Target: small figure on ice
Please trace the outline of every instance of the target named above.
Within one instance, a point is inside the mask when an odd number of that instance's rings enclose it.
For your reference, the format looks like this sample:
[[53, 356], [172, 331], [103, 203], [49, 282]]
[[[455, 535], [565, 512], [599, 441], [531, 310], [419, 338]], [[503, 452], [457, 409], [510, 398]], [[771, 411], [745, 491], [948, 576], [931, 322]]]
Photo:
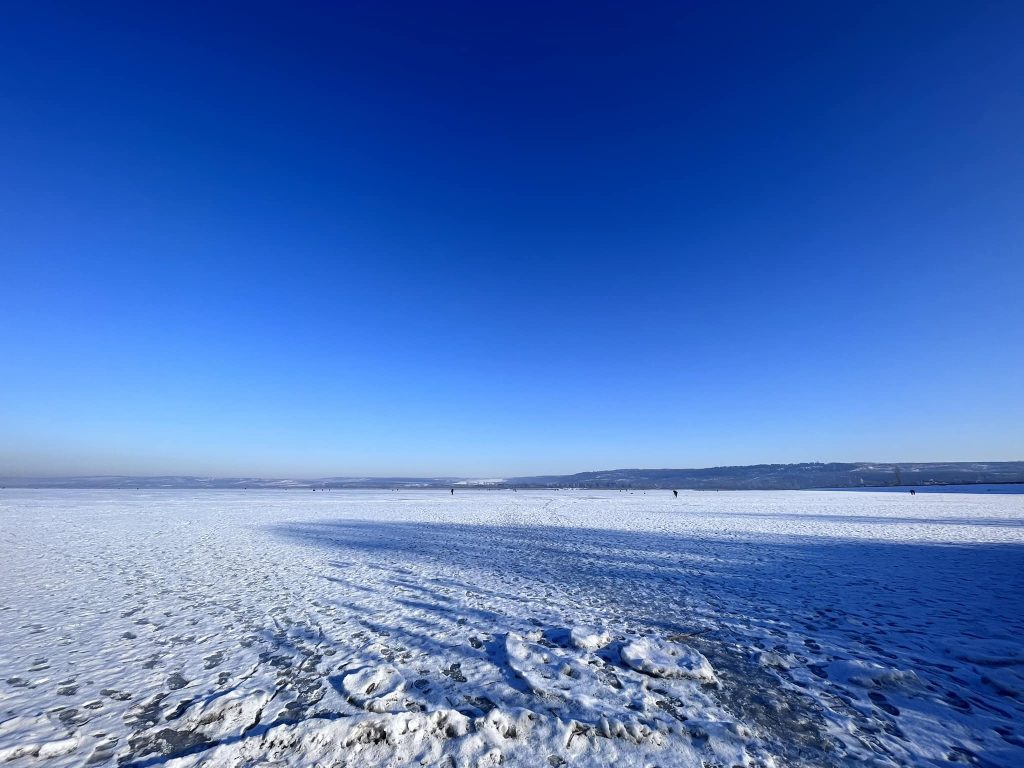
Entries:
[[673, 492], [674, 498], [678, 498], [678, 491], [674, 489], [673, 488]]
[[451, 488], [451, 495], [454, 495], [454, 488]]

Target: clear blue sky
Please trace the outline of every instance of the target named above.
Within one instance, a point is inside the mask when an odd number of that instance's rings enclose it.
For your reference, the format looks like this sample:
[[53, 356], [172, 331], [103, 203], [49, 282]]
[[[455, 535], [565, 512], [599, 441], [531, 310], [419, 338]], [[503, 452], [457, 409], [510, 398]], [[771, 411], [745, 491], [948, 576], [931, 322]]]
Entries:
[[812, 460], [1001, 460], [1024, 456], [1024, 3], [309, 3], [30, 3], [5, 8], [0, 46], [0, 474], [181, 473], [286, 475], [445, 474], [488, 476], [634, 466], [688, 466]]

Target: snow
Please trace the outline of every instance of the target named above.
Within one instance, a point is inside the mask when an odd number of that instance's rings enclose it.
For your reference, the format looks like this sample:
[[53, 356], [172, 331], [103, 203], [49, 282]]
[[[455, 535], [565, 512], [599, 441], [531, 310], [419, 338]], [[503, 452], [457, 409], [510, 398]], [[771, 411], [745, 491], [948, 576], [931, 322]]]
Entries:
[[315, 492], [292, 490], [4, 490], [0, 501], [0, 764], [15, 766], [443, 765], [806, 766], [1018, 766], [1024, 764], [1024, 508], [1016, 495], [809, 492], [644, 492], [446, 490]]

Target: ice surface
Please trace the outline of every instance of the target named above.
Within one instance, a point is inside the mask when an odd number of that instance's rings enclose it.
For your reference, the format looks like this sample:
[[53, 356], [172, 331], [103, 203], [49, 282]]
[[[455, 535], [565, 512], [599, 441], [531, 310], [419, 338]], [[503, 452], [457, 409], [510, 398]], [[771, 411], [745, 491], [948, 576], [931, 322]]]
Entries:
[[1020, 496], [815, 492], [602, 492], [410, 491], [6, 491], [0, 493], [0, 764], [15, 766], [477, 765], [840, 766], [1019, 766], [1024, 764], [1024, 512]]

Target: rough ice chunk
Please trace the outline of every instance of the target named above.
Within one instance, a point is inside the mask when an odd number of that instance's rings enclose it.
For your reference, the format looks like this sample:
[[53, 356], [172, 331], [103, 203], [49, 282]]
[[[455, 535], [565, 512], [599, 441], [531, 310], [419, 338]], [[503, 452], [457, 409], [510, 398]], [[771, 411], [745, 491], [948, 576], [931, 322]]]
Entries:
[[718, 682], [710, 661], [697, 650], [677, 643], [647, 639], [638, 639], [623, 646], [620, 653], [623, 662], [632, 669], [654, 677], [669, 678], [688, 678], [710, 683]]
[[573, 645], [581, 650], [590, 651], [594, 651], [606, 645], [610, 642], [611, 638], [610, 634], [605, 629], [597, 627], [583, 625], [575, 627], [570, 631], [570, 638]]

